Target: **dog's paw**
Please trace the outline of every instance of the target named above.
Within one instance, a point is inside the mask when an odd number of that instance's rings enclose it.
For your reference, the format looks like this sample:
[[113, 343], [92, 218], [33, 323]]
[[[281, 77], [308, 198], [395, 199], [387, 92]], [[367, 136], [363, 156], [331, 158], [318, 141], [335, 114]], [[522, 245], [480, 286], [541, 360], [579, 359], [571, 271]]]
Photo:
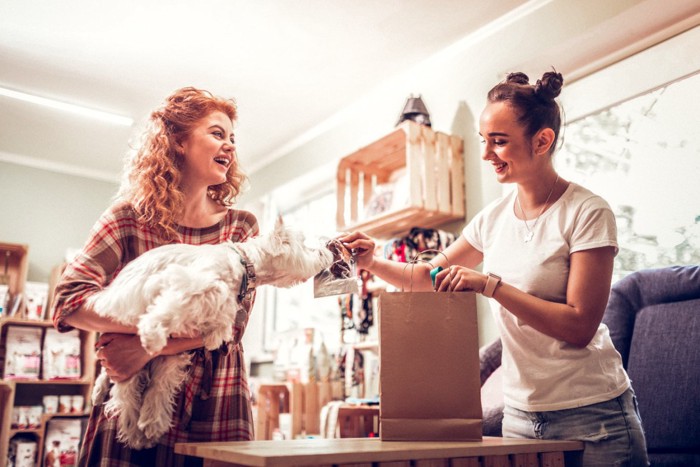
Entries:
[[143, 425], [140, 422], [138, 426], [142, 429], [146, 439], [154, 443], [156, 443], [163, 435], [169, 431], [171, 427], [170, 419], [166, 420], [162, 418], [159, 420], [154, 420], [153, 422]]
[[157, 440], [152, 440], [146, 437], [146, 436], [141, 430], [134, 430], [127, 432], [120, 429], [117, 435], [117, 440], [134, 450], [139, 450], [151, 448], [157, 444]]
[[219, 333], [213, 333], [203, 337], [203, 341], [204, 347], [208, 350], [215, 350], [219, 348], [222, 344], [224, 342]]
[[156, 327], [155, 329], [150, 329], [146, 331], [142, 329], [140, 331], [140, 339], [142, 347], [150, 354], [154, 354], [164, 348], [167, 343], [168, 336], [166, 333], [164, 328], [160, 327]]

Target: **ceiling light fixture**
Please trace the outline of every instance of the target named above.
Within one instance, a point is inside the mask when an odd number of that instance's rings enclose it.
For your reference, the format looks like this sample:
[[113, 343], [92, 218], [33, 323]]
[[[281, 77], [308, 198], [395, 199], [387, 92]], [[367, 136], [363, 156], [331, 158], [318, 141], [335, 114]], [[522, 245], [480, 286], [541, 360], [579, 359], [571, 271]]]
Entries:
[[134, 122], [132, 118], [122, 116], [73, 104], [63, 102], [17, 91], [11, 89], [0, 87], [0, 96], [3, 96], [36, 104], [51, 108], [56, 109], [86, 117], [100, 120], [124, 126], [131, 126]]

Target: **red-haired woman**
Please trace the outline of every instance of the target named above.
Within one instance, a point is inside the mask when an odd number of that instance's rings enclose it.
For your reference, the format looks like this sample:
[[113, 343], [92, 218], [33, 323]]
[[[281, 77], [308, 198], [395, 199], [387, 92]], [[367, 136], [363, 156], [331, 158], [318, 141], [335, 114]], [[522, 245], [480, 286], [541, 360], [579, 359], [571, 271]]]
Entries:
[[[235, 103], [195, 88], [183, 88], [168, 97], [161, 107], [152, 112], [138, 145], [130, 156], [116, 200], [103, 214], [94, 226], [83, 249], [67, 267], [57, 287], [53, 316], [55, 327], [63, 332], [75, 328], [99, 332], [97, 357], [113, 381], [124, 381], [153, 359], [141, 346], [136, 329], [119, 325], [109, 319], [100, 317], [85, 304], [86, 298], [107, 286], [127, 263], [150, 249], [169, 243], [214, 244], [228, 241], [241, 242], [258, 234], [258, 224], [253, 214], [232, 208], [246, 178], [240, 169], [236, 155], [233, 127], [238, 112]], [[171, 429], [154, 447], [140, 450], [131, 449], [119, 441], [117, 435], [118, 417], [107, 418], [101, 405], [93, 407], [80, 454], [80, 465], [166, 465], [170, 466], [185, 465], [188, 458], [174, 454], [174, 442], [189, 442], [252, 440], [253, 432], [250, 398], [240, 340], [246, 325], [236, 326], [234, 340], [215, 351], [205, 351], [200, 336], [171, 338], [161, 354], [191, 353], [192, 364], [177, 399]], [[239, 311], [247, 315], [236, 321], [246, 323], [250, 308]]]

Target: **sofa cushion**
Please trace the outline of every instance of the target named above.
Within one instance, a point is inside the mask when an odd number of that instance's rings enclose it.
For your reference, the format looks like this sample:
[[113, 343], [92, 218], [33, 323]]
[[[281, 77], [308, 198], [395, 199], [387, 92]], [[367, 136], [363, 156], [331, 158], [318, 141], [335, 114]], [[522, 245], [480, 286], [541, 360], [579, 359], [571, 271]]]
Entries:
[[640, 412], [645, 430], [649, 451], [686, 450], [700, 450], [700, 374], [700, 299], [647, 306], [637, 312], [629, 353], [627, 370], [638, 398]]
[[500, 338], [497, 339], [479, 349], [481, 388], [481, 397], [483, 417], [483, 436], [502, 436], [501, 423], [502, 425], [504, 403], [503, 399], [501, 362], [502, 344]]
[[638, 311], [648, 306], [665, 303], [684, 301], [700, 298], [700, 265], [696, 266], [676, 266], [661, 268], [641, 270], [630, 274], [613, 285], [603, 320], [610, 330], [610, 335], [616, 348], [622, 357], [623, 365], [627, 368], [632, 336], [635, 331], [635, 322]]
[[503, 418], [504, 402], [502, 386], [502, 367], [497, 367], [490, 375], [481, 388], [481, 397], [483, 416], [483, 422], [482, 424], [484, 436], [493, 436], [502, 437], [502, 422]]

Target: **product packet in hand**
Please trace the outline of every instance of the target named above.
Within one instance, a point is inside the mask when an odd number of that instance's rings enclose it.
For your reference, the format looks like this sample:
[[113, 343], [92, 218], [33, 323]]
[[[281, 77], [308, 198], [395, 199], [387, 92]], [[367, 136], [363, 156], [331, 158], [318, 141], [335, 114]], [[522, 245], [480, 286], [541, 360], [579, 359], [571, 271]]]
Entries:
[[333, 253], [334, 261], [330, 267], [319, 272], [314, 278], [314, 298], [353, 293], [358, 294], [359, 290], [355, 259], [350, 250], [345, 247], [341, 242], [336, 239], [332, 239], [326, 243], [326, 247]]

